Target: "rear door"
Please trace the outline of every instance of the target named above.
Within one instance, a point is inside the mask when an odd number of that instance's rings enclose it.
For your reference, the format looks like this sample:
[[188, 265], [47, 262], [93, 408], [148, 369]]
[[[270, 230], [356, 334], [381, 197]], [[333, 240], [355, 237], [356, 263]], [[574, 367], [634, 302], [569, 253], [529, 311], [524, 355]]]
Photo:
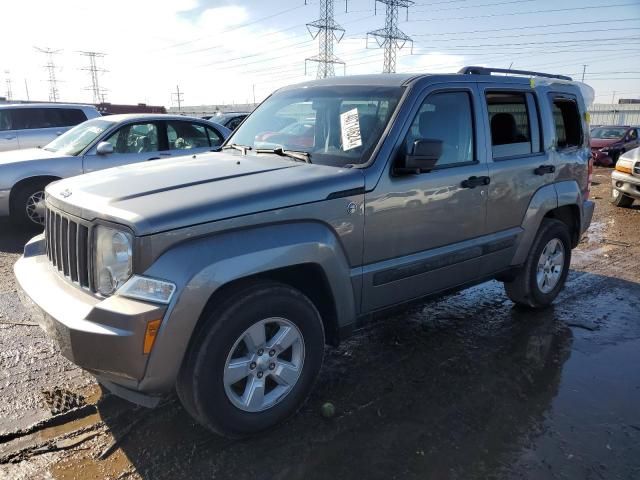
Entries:
[[209, 126], [198, 122], [177, 120], [169, 120], [165, 122], [168, 142], [168, 154], [175, 156], [201, 153], [213, 150], [220, 146], [223, 142], [223, 136], [218, 132]]
[[13, 126], [13, 109], [5, 108], [7, 109], [0, 109], [0, 151], [6, 151], [20, 148], [18, 140], [18, 133]]
[[[540, 122], [540, 100], [531, 89], [505, 88], [496, 88], [496, 84], [480, 84], [484, 119], [490, 133], [486, 139], [486, 146], [491, 183], [489, 189], [487, 212], [487, 232], [511, 232], [519, 234], [521, 225], [532, 198], [538, 189], [555, 181], [557, 165], [544, 147]], [[494, 260], [496, 269], [503, 268], [511, 262], [516, 244], [512, 248], [503, 250]]]
[[111, 144], [114, 149], [113, 153], [105, 155], [99, 155], [96, 151], [97, 143], [85, 154], [83, 163], [85, 173], [127, 164], [156, 160], [171, 155], [167, 150], [163, 121], [143, 121], [123, 125], [103, 140]]

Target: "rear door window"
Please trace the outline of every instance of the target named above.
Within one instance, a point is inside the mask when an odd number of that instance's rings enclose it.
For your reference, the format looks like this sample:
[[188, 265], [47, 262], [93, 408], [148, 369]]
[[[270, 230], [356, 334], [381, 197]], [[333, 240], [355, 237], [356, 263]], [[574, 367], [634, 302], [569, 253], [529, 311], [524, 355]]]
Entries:
[[578, 105], [576, 99], [572, 97], [560, 94], [551, 94], [552, 109], [556, 135], [556, 143], [559, 150], [579, 147], [583, 140], [583, 136], [581, 120]]
[[205, 126], [184, 121], [167, 121], [167, 133], [169, 145], [169, 150], [186, 150], [198, 148], [205, 148], [209, 147], [209, 140]]
[[59, 109], [60, 115], [61, 126], [74, 126], [83, 122], [87, 120], [85, 113], [80, 109], [68, 108], [63, 109]]
[[540, 151], [538, 119], [535, 100], [530, 93], [520, 92], [487, 92], [486, 98], [491, 135], [493, 159], [498, 159], [532, 154]]
[[13, 124], [13, 117], [11, 109], [0, 109], [0, 131], [6, 131], [14, 129]]

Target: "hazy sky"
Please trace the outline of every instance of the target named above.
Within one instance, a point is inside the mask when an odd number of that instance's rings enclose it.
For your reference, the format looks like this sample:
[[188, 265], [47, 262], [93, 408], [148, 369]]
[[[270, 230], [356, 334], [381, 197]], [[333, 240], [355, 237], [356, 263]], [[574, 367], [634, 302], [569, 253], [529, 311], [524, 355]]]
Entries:
[[[60, 97], [62, 101], [91, 101], [90, 82], [87, 59], [76, 52], [85, 49], [107, 53], [98, 65], [109, 71], [99, 77], [109, 102], [118, 103], [146, 103], [170, 106], [177, 83], [184, 92], [184, 105], [251, 102], [254, 90], [258, 102], [277, 87], [305, 80], [305, 58], [317, 54], [317, 41], [312, 40], [304, 24], [318, 18], [319, 0], [262, 0], [229, 1], [215, 0], [112, 0], [100, 2], [84, 0], [3, 0], [0, 34], [0, 96], [6, 94], [5, 71], [9, 71], [14, 99], [26, 98], [25, 79], [32, 99], [48, 100], [47, 72], [42, 68], [47, 59], [33, 47], [47, 47], [63, 50], [56, 58]], [[609, 103], [612, 97], [640, 97], [640, 0], [433, 0], [416, 0], [407, 21], [403, 10], [399, 27], [414, 39], [413, 56], [408, 46], [398, 54], [398, 72], [454, 72], [464, 65], [485, 65], [542, 70], [582, 77], [583, 64], [587, 64], [585, 80], [596, 89], [596, 102]], [[335, 0], [336, 20], [347, 30], [344, 38], [336, 47], [336, 54], [347, 63], [347, 74], [381, 72], [382, 50], [366, 47], [366, 32], [384, 26], [384, 6], [378, 3], [378, 15], [374, 17], [374, 0], [349, 0], [347, 14], [344, 1]], [[315, 78], [315, 65], [309, 64], [307, 79]], [[338, 65], [336, 74], [344, 73]]]

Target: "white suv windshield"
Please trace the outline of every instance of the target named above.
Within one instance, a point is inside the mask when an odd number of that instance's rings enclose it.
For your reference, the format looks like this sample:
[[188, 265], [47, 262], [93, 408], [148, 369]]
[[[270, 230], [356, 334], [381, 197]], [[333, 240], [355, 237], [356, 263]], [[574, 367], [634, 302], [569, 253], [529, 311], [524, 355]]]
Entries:
[[85, 122], [73, 128], [54, 140], [44, 147], [45, 150], [73, 156], [77, 155], [96, 139], [99, 135], [114, 124], [114, 122], [101, 119], [94, 119]]
[[403, 91], [401, 87], [354, 86], [318, 86], [285, 90], [276, 93], [257, 108], [233, 135], [227, 143], [250, 147], [254, 149], [282, 149], [308, 153], [313, 163], [337, 166], [365, 163], [379, 140], [398, 104]]

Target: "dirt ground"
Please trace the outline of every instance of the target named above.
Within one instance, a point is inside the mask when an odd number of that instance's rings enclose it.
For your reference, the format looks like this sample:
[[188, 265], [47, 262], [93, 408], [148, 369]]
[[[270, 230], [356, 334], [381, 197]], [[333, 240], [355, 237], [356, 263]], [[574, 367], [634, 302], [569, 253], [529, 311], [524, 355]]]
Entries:
[[[152, 411], [134, 406], [101, 391], [93, 379], [62, 358], [18, 302], [12, 268], [28, 236], [0, 223], [0, 478], [15, 479], [203, 479], [419, 479], [640, 479], [640, 206], [622, 210], [608, 204], [610, 170], [599, 168], [595, 172], [593, 192], [597, 205], [593, 226], [573, 254], [572, 269], [566, 288], [551, 308], [538, 312], [519, 310], [506, 298], [501, 283], [491, 282], [432, 302], [415, 305], [375, 322], [337, 348], [327, 348], [323, 370], [312, 396], [300, 412], [284, 425], [251, 440], [231, 441], [212, 435], [191, 421], [174, 396]], [[322, 403], [334, 402], [337, 415], [327, 420], [320, 413]]]

